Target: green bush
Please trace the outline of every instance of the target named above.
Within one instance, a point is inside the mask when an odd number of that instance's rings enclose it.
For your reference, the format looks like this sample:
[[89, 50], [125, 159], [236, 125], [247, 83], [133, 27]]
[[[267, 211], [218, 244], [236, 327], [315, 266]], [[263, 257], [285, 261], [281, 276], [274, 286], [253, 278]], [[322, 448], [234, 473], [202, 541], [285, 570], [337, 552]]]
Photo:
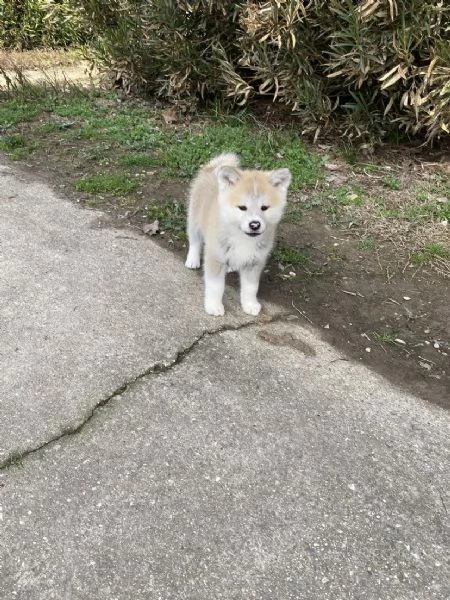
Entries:
[[74, 0], [0, 0], [0, 48], [24, 50], [39, 48], [66, 48], [73, 45], [85, 43], [89, 37], [89, 30], [78, 2]]
[[337, 124], [348, 139], [383, 138], [394, 130], [423, 135], [429, 140], [450, 133], [450, 3], [432, 0], [269, 0], [265, 2], [216, 0], [81, 0], [96, 31], [95, 58], [115, 75], [115, 81], [126, 89], [141, 89], [173, 99], [218, 96], [243, 105], [253, 97], [268, 96], [289, 106], [301, 122], [303, 129], [317, 135], [323, 130]]

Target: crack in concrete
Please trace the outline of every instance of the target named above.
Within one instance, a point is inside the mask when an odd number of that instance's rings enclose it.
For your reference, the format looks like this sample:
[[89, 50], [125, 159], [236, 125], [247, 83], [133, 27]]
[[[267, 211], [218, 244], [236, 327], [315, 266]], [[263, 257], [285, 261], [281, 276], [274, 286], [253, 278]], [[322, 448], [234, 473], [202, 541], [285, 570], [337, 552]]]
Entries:
[[125, 382], [109, 395], [98, 402], [92, 407], [82, 421], [72, 427], [66, 428], [52, 438], [33, 448], [31, 448], [20, 453], [12, 453], [0, 462], [0, 472], [16, 465], [20, 465], [26, 458], [43, 450], [56, 443], [64, 438], [78, 434], [94, 417], [100, 408], [104, 407], [115, 398], [121, 395], [138, 382], [149, 376], [165, 373], [171, 370], [175, 367], [183, 362], [199, 344], [204, 339], [219, 334], [226, 331], [238, 331], [245, 328], [253, 326], [259, 326], [283, 320], [291, 315], [283, 313], [274, 316], [264, 321], [251, 321], [235, 325], [223, 325], [216, 329], [203, 331], [190, 345], [176, 353], [174, 358], [168, 362], [158, 362], [153, 365], [132, 379]]

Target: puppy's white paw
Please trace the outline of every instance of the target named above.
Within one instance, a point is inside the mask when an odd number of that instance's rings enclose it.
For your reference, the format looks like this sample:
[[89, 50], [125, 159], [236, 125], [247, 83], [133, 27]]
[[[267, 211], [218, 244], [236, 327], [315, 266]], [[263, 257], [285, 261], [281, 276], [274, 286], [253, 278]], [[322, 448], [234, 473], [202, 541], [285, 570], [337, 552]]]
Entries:
[[209, 314], [213, 316], [223, 316], [225, 312], [223, 304], [221, 303], [205, 302], [205, 311]]
[[253, 316], [257, 316], [260, 313], [261, 309], [261, 305], [258, 301], [255, 301], [251, 302], [246, 302], [242, 304], [242, 308], [244, 312], [248, 314]]
[[188, 255], [188, 256], [185, 262], [185, 266], [190, 269], [196, 269], [200, 268], [201, 264], [200, 258], [194, 257]]

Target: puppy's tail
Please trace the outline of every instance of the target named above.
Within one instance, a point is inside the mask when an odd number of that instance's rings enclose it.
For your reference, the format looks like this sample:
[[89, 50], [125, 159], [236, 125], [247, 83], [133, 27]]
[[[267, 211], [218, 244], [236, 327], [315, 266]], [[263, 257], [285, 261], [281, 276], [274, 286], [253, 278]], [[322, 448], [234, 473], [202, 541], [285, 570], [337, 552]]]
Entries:
[[225, 166], [236, 167], [240, 167], [240, 160], [238, 156], [234, 153], [229, 152], [227, 153], [223, 153], [212, 159], [212, 160], [205, 164], [203, 168], [210, 170], [215, 171], [221, 167]]

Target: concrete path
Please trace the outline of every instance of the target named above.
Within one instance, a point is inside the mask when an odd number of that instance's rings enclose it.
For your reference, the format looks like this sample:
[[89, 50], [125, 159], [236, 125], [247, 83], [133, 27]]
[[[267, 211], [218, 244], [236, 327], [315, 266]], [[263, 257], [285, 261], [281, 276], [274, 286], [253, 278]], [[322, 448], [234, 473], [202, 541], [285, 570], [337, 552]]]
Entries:
[[203, 314], [201, 275], [187, 271], [179, 260], [149, 240], [126, 229], [98, 228], [100, 214], [81, 209], [55, 196], [51, 190], [4, 163], [0, 176], [0, 598], [27, 600], [214, 600], [341, 600], [448, 600], [450, 594], [448, 516], [450, 505], [449, 448], [449, 414], [408, 395], [325, 344], [314, 330], [272, 306], [256, 321], [245, 317], [239, 309], [235, 292], [228, 289], [226, 318], [216, 319]]

